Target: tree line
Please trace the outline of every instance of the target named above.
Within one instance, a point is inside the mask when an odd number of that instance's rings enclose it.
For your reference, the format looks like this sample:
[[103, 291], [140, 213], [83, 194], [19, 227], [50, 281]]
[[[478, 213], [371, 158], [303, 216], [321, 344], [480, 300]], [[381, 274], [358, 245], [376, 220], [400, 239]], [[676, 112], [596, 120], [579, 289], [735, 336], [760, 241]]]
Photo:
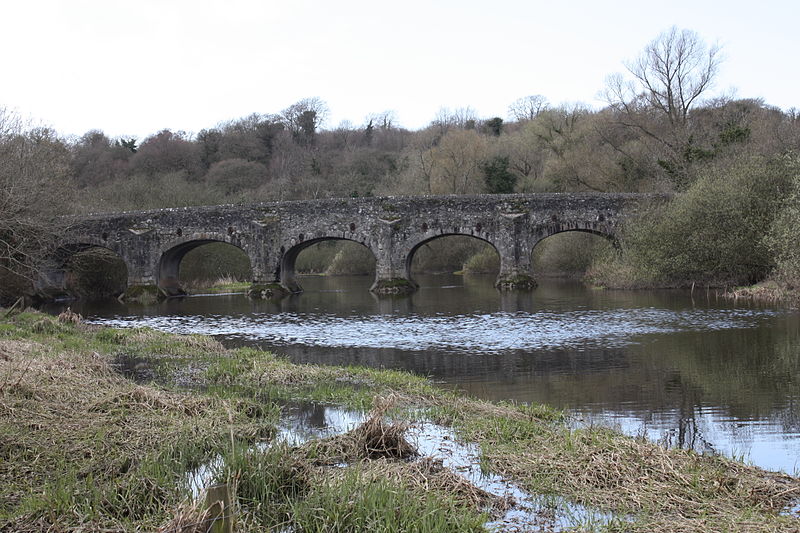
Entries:
[[[745, 196], [765, 196], [770, 212], [747, 237], [763, 243], [759, 264], [744, 275], [704, 270], [704, 281], [727, 282], [761, 279], [789, 252], [779, 252], [774, 236], [767, 238], [776, 216], [796, 194], [793, 182], [800, 139], [800, 115], [796, 109], [782, 110], [756, 98], [709, 97], [722, 59], [718, 47], [707, 45], [695, 32], [672, 27], [653, 40], [636, 58], [626, 64], [627, 72], [610, 76], [602, 93], [607, 105], [598, 110], [579, 104], [553, 104], [541, 95], [524, 96], [509, 105], [507, 117], [480, 118], [472, 108], [442, 109], [425, 128], [413, 131], [399, 126], [393, 111], [376, 112], [357, 125], [345, 122], [329, 128], [327, 103], [318, 98], [305, 98], [279, 112], [236, 118], [192, 134], [164, 129], [143, 139], [110, 137], [96, 129], [76, 138], [66, 138], [49, 128], [27, 126], [6, 109], [0, 115], [0, 269], [21, 275], [54, 233], [55, 216], [65, 213], [260, 201], [389, 195], [563, 192], [678, 192], [690, 195], [724, 195], [733, 187]], [[696, 276], [697, 270], [647, 272], [647, 276], [631, 272], [634, 261], [628, 261], [624, 271], [643, 280], [682, 283]], [[734, 176], [764, 177], [755, 170], [765, 168], [778, 175], [767, 191]], [[596, 278], [610, 284], [609, 264], [621, 271], [618, 256], [593, 269]], [[650, 247], [664, 245], [631, 235], [630, 242]], [[622, 254], [644, 255], [632, 244]], [[734, 202], [727, 207], [738, 211], [749, 207]], [[657, 221], [652, 217], [641, 222], [640, 229]], [[708, 207], [700, 198], [697, 209]]]

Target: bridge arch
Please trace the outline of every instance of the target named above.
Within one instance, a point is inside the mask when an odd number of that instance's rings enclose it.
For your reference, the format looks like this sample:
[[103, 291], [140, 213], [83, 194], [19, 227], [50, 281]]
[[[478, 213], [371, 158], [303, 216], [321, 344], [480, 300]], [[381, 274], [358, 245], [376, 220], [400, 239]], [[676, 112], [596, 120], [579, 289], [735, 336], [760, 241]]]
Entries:
[[186, 235], [163, 244], [159, 249], [158, 260], [155, 270], [155, 281], [159, 289], [168, 297], [181, 296], [186, 294], [180, 283], [180, 265], [187, 253], [201, 246], [213, 243], [223, 243], [233, 246], [241, 251], [247, 256], [252, 269], [256, 263], [252, 253], [246, 245], [226, 234], [225, 233], [207, 233]]
[[619, 241], [615, 231], [604, 228], [590, 227], [585, 227], [577, 225], [566, 225], [551, 226], [544, 230], [534, 232], [534, 237], [530, 244], [531, 253], [543, 241], [555, 235], [567, 233], [571, 232], [576, 233], [582, 233], [595, 235], [603, 238], [610, 242], [615, 247], [619, 247]]
[[[530, 246], [532, 275], [536, 277], [543, 275], [576, 275], [582, 272], [588, 265], [582, 261], [590, 258], [598, 246], [609, 245], [616, 248], [620, 245], [615, 233], [591, 228], [561, 228], [555, 231], [535, 234]], [[568, 235], [579, 236], [593, 236], [591, 239], [550, 239], [558, 236], [563, 237]]]
[[423, 246], [441, 238], [456, 237], [467, 237], [488, 244], [495, 252], [500, 260], [502, 269], [503, 256], [495, 243], [488, 239], [474, 234], [474, 233], [452, 232], [437, 234], [432, 236], [428, 235], [414, 240], [404, 258], [404, 268], [405, 278], [413, 284], [413, 286], [418, 287], [418, 283], [413, 279], [412, 270], [412, 266], [415, 255]]
[[337, 236], [321, 236], [297, 242], [286, 249], [282, 247], [282, 253], [279, 265], [279, 280], [281, 285], [293, 293], [299, 293], [303, 291], [302, 287], [296, 278], [296, 265], [297, 259], [301, 252], [312, 246], [323, 242], [332, 241], [345, 241], [357, 243], [370, 251], [377, 262], [378, 256], [366, 240], [362, 241], [345, 237]]
[[570, 227], [559, 227], [555, 229], [537, 233], [531, 243], [531, 249], [535, 248], [539, 243], [546, 239], [555, 235], [571, 232], [583, 233], [595, 235], [603, 238], [609, 241], [616, 246], [618, 242], [618, 239], [615, 232], [601, 229], [577, 227]]
[[[61, 243], [51, 254], [45, 264], [41, 266], [34, 286], [39, 295], [52, 298], [65, 296], [75, 298], [81, 298], [87, 295], [91, 298], [117, 296], [126, 290], [130, 268], [127, 260], [113, 245], [91, 237], [81, 237], [68, 242]], [[104, 256], [84, 257], [80, 265], [72, 264], [75, 259], [91, 249], [102, 250]], [[89, 281], [85, 280], [88, 275]]]

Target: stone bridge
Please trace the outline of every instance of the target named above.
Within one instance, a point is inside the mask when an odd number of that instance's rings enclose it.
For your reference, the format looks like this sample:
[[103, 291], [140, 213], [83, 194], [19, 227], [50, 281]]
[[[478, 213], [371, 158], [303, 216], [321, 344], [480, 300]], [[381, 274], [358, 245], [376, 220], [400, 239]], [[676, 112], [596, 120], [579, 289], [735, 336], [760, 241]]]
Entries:
[[128, 288], [142, 286], [157, 287], [162, 295], [173, 296], [183, 294], [178, 277], [181, 260], [192, 248], [213, 242], [224, 242], [240, 248], [250, 258], [255, 292], [269, 296], [277, 291], [300, 292], [301, 287], [295, 276], [295, 261], [303, 249], [325, 240], [351, 240], [362, 244], [374, 254], [376, 261], [376, 277], [371, 290], [378, 293], [408, 292], [417, 288], [410, 274], [411, 260], [419, 246], [442, 236], [465, 235], [480, 239], [494, 246], [500, 258], [500, 271], [496, 285], [500, 289], [526, 289], [535, 286], [531, 265], [531, 252], [538, 242], [552, 235], [567, 231], [590, 232], [616, 241], [620, 224], [641, 206], [664, 197], [655, 195], [586, 193], [582, 194], [534, 194], [400, 197], [335, 199], [161, 209], [157, 210], [90, 215], [71, 221], [58, 248], [49, 264], [44, 266], [37, 287], [41, 292], [56, 292], [65, 289], [65, 271], [71, 254], [96, 246], [114, 251], [127, 264]]

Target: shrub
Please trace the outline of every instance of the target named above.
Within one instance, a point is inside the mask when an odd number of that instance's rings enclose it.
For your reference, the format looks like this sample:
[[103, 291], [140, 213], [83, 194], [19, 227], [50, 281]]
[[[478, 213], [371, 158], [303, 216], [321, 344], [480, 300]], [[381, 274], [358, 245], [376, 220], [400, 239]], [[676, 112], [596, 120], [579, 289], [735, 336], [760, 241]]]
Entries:
[[67, 266], [67, 281], [68, 289], [78, 297], [93, 300], [116, 296], [124, 292], [127, 284], [127, 267], [123, 260], [115, 253], [107, 249], [99, 247], [93, 247], [86, 250], [79, 252], [72, 256]]
[[374, 255], [369, 249], [362, 245], [352, 242], [345, 241], [338, 250], [332, 261], [325, 271], [325, 275], [365, 275], [374, 274], [376, 261]]
[[774, 266], [773, 255], [765, 242], [765, 237], [790, 188], [793, 170], [786, 159], [768, 159], [761, 157], [742, 157], [723, 167], [709, 167], [687, 191], [665, 204], [653, 206], [640, 212], [638, 217], [628, 222], [622, 239], [623, 249], [621, 254], [600, 260], [593, 265], [591, 275], [594, 281], [602, 285], [617, 286], [611, 278], [610, 272], [629, 272], [632, 278], [626, 285], [685, 286], [695, 282], [708, 285], [749, 284], [764, 279]]
[[239, 159], [228, 159], [212, 164], [205, 177], [207, 183], [215, 186], [221, 190], [226, 195], [244, 190], [254, 189], [265, 182], [267, 178], [267, 168], [261, 163]]
[[451, 273], [462, 269], [467, 261], [473, 256], [488, 248], [496, 255], [494, 248], [486, 242], [474, 237], [459, 235], [454, 235], [434, 239], [425, 243], [416, 250], [412, 259], [412, 272], [437, 273]]
[[793, 171], [792, 178], [792, 190], [775, 219], [769, 232], [765, 238], [764, 243], [773, 254], [776, 264], [775, 278], [794, 287], [800, 285], [800, 247], [798, 243], [797, 232], [800, 225], [800, 157], [794, 155], [786, 158], [786, 164]]
[[188, 252], [184, 257], [180, 266], [180, 279], [186, 284], [209, 284], [221, 278], [230, 278], [237, 281], [246, 281], [251, 279], [251, 267], [249, 259], [246, 253], [235, 246], [221, 242], [215, 242], [200, 246]]
[[486, 245], [483, 249], [470, 257], [464, 262], [463, 271], [466, 274], [472, 274], [495, 273], [499, 272], [500, 266], [499, 256], [493, 247]]

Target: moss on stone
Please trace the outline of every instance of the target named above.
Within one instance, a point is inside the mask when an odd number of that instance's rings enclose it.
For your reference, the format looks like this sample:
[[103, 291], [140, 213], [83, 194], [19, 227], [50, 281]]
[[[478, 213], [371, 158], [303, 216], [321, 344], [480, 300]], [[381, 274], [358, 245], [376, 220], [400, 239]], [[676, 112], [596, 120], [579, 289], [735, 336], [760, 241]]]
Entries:
[[277, 300], [281, 300], [291, 293], [284, 287], [278, 283], [274, 282], [273, 283], [261, 284], [255, 284], [251, 285], [247, 292], [247, 296], [254, 299]]
[[160, 289], [154, 284], [147, 285], [137, 285], [129, 286], [119, 298], [127, 302], [148, 303], [153, 303], [164, 298], [164, 295]]
[[498, 290], [505, 291], [520, 291], [531, 290], [537, 287], [537, 281], [531, 276], [526, 274], [515, 274], [513, 275], [499, 278], [494, 285]]
[[417, 285], [413, 282], [405, 278], [391, 278], [389, 279], [378, 280], [371, 289], [372, 292], [377, 294], [392, 295], [410, 294], [416, 291]]

